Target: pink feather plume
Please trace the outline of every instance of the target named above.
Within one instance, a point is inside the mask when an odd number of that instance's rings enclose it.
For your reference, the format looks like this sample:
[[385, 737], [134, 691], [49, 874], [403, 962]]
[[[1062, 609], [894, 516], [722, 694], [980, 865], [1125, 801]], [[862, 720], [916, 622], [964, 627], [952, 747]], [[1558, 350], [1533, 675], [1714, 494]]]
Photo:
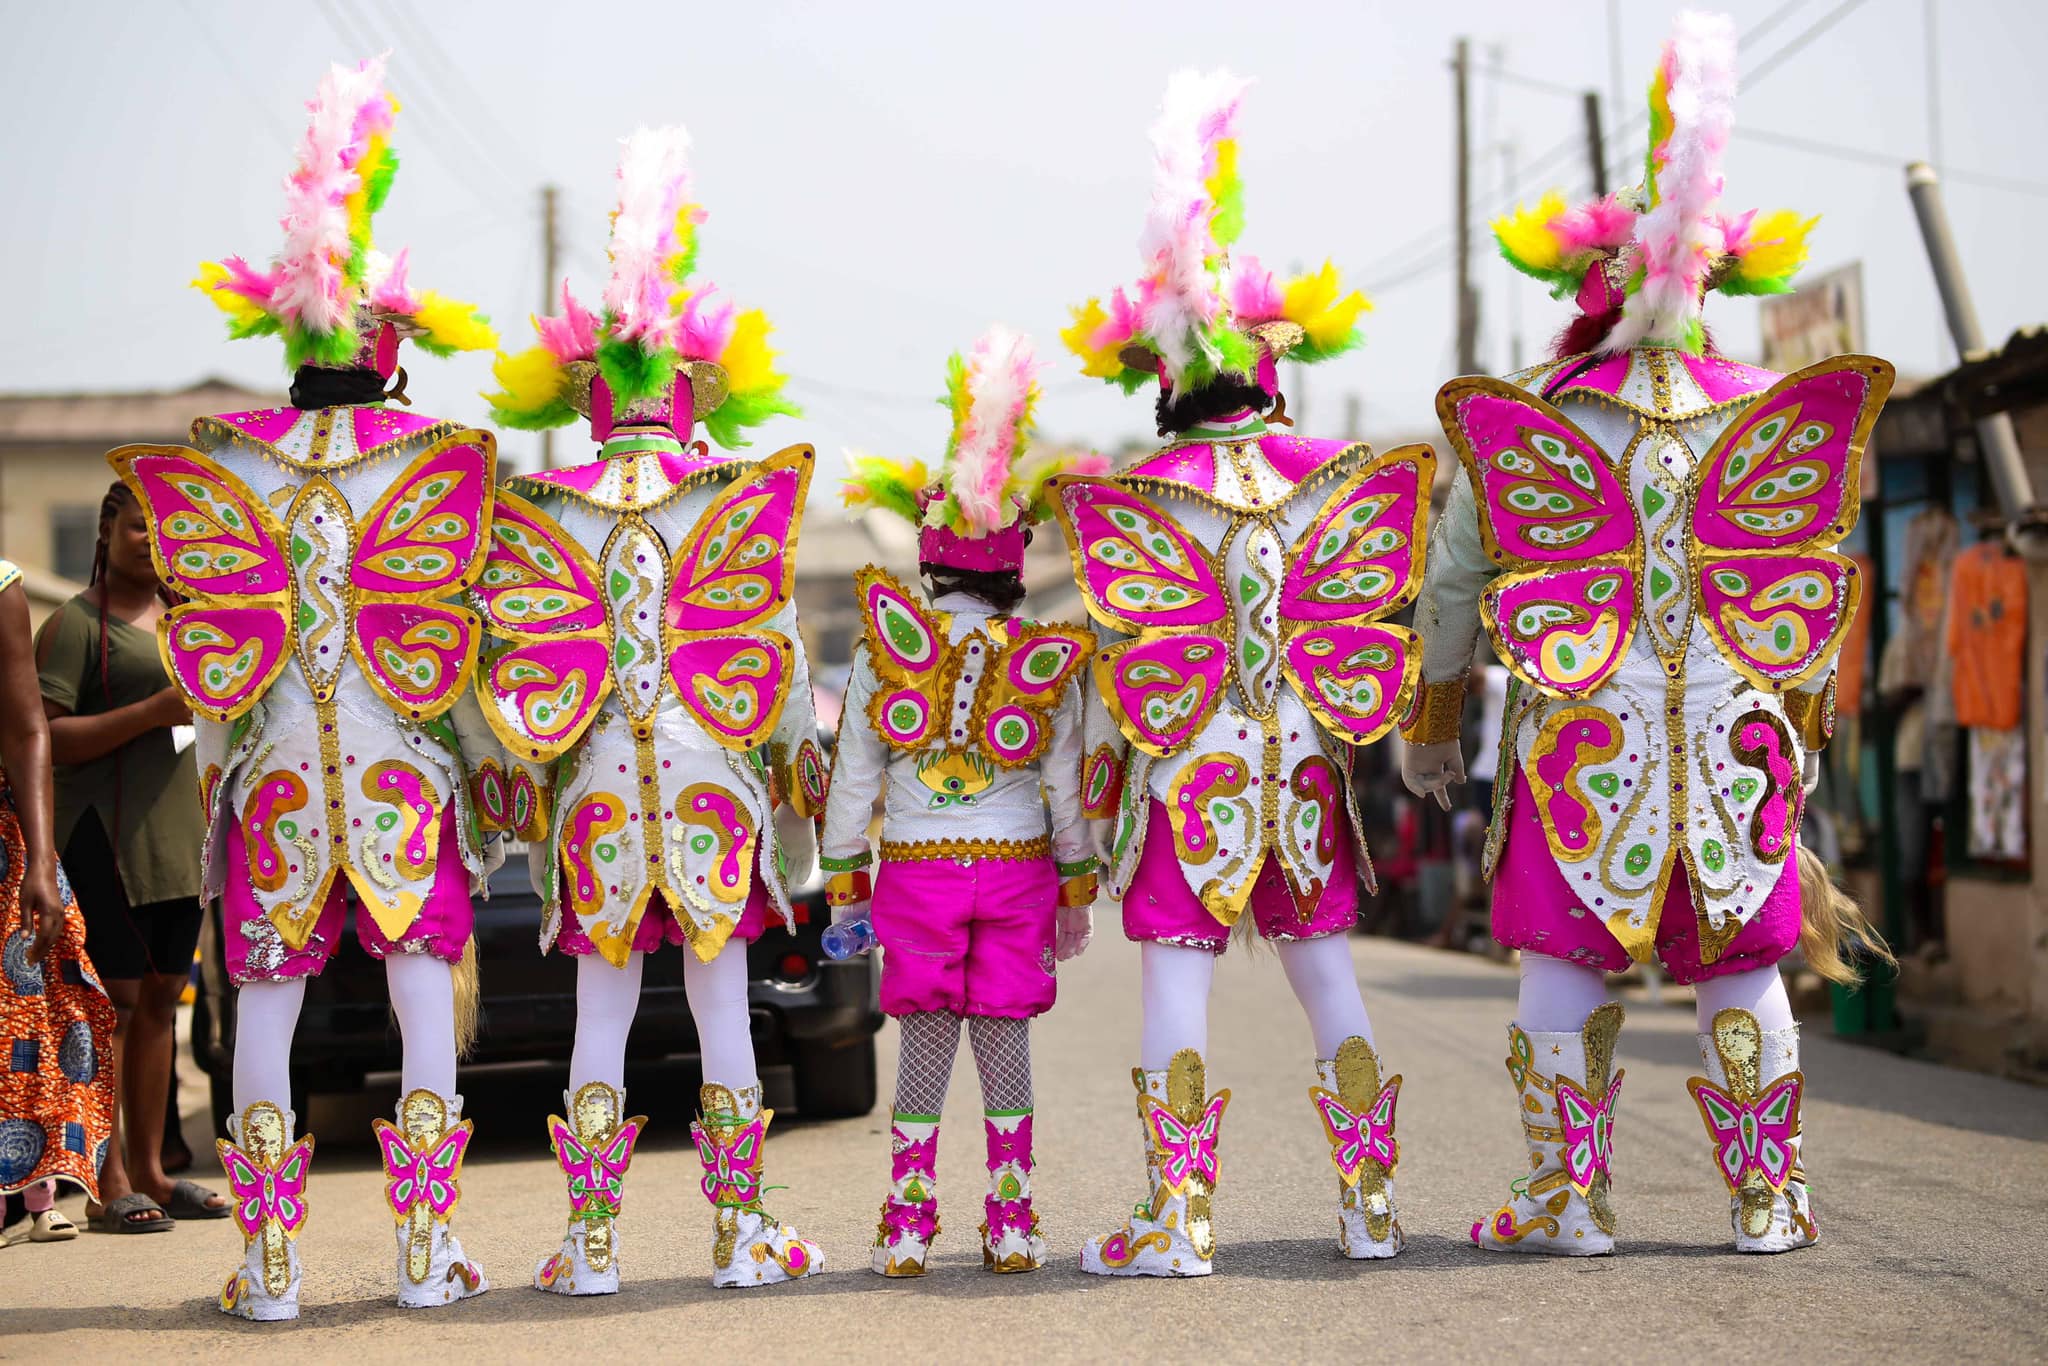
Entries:
[[534, 317], [533, 322], [540, 343], [558, 362], [565, 363], [594, 358], [598, 344], [599, 319], [573, 297], [566, 278], [561, 285], [562, 314], [555, 317]]
[[355, 301], [344, 296], [344, 270], [352, 252], [346, 199], [361, 184], [355, 168], [371, 135], [391, 127], [393, 102], [383, 88], [384, 57], [367, 58], [352, 70], [337, 64], [323, 77], [309, 108], [311, 118], [298, 150], [298, 164], [286, 182], [285, 240], [278, 257], [270, 307], [279, 320], [319, 334], [335, 332], [348, 322]]
[[679, 356], [687, 360], [715, 361], [723, 354], [733, 335], [737, 316], [736, 304], [719, 293], [715, 286], [707, 284], [692, 289], [673, 330], [672, 343]]
[[1627, 243], [1635, 231], [1637, 219], [1636, 211], [1624, 199], [1626, 192], [1616, 191], [1601, 199], [1572, 207], [1547, 225], [1559, 241], [1560, 255], [1569, 260], [1597, 252], [1610, 251]]
[[1224, 287], [1224, 297], [1234, 319], [1240, 326], [1275, 320], [1281, 316], [1284, 300], [1283, 292], [1274, 275], [1249, 253], [1233, 257]]
[[687, 198], [690, 184], [688, 157], [691, 140], [685, 128], [674, 126], [657, 129], [641, 128], [625, 139], [618, 169], [619, 197], [612, 227], [610, 251], [613, 272], [604, 292], [604, 303], [614, 316], [613, 336], [625, 339], [642, 339], [644, 347], [659, 344], [675, 326], [676, 317], [671, 301], [678, 288], [668, 267], [681, 248], [676, 232], [676, 215]]
[[1668, 76], [1672, 129], [1655, 172], [1656, 203], [1639, 223], [1643, 278], [1627, 299], [1622, 318], [1604, 343], [1603, 351], [1621, 351], [1646, 340], [1681, 341], [1694, 332], [1701, 310], [1701, 290], [1721, 237], [1713, 215], [1723, 188], [1721, 164], [1732, 128], [1736, 80], [1736, 40], [1733, 22], [1726, 15], [1685, 12], [1679, 16], [1663, 56]]
[[1015, 457], [1024, 441], [1022, 428], [1042, 363], [1037, 361], [1029, 338], [1001, 327], [993, 327], [978, 340], [968, 357], [966, 369], [967, 411], [961, 419], [952, 460], [951, 487], [968, 536], [983, 536], [1001, 528], [1010, 518], [1002, 495]]
[[1210, 216], [1215, 207], [1205, 178], [1214, 165], [1216, 143], [1236, 136], [1236, 122], [1248, 81], [1226, 71], [1202, 72], [1183, 70], [1170, 78], [1160, 116], [1150, 132], [1155, 151], [1154, 189], [1139, 249], [1159, 287], [1143, 304], [1142, 331], [1154, 341], [1171, 374], [1183, 373], [1198, 346], [1207, 347], [1205, 334], [1221, 306], [1207, 265], [1221, 251], [1211, 231]]

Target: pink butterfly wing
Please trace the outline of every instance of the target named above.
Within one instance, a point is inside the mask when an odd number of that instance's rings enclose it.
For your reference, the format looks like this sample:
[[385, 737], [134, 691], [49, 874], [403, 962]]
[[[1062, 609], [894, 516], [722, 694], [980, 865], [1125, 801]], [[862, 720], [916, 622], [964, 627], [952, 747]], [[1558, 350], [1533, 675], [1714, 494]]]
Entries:
[[429, 599], [468, 587], [475, 577], [485, 552], [485, 530], [493, 507], [492, 452], [488, 435], [465, 431], [422, 453], [399, 477], [363, 521], [350, 571], [351, 582], [360, 592], [412, 599]]
[[401, 1131], [389, 1123], [380, 1120], [374, 1122], [373, 1129], [387, 1180], [387, 1199], [394, 1212], [404, 1214], [423, 1194], [418, 1181], [419, 1155], [410, 1147]]
[[357, 605], [352, 650], [367, 679], [385, 700], [414, 719], [436, 716], [453, 705], [473, 667], [480, 636], [478, 619], [468, 608], [421, 602], [369, 602]]
[[308, 1181], [314, 1144], [311, 1135], [298, 1140], [288, 1149], [272, 1175], [277, 1207], [274, 1213], [287, 1233], [295, 1233], [304, 1223], [307, 1211], [304, 1192]]
[[447, 1217], [459, 1200], [460, 1192], [457, 1182], [460, 1166], [473, 1133], [473, 1125], [465, 1120], [446, 1133], [424, 1159], [426, 1192], [430, 1206], [438, 1216]]
[[1207, 550], [1177, 524], [1171, 515], [1147, 499], [1108, 480], [1075, 478], [1059, 481], [1058, 513], [1073, 552], [1078, 582], [1093, 617], [1128, 633], [1175, 627], [1215, 628], [1227, 617], [1228, 603]]
[[1418, 636], [1406, 628], [1395, 624], [1360, 624], [1339, 622], [1291, 632], [1285, 648], [1289, 681], [1319, 720], [1338, 738], [1352, 744], [1365, 744], [1383, 735], [1405, 716], [1422, 662]]
[[774, 631], [756, 631], [709, 637], [672, 639], [668, 662], [669, 677], [682, 703], [710, 733], [729, 747], [742, 750], [758, 746], [772, 734], [787, 698], [794, 671], [794, 652], [788, 638]]
[[478, 671], [479, 699], [487, 720], [508, 749], [530, 761], [550, 761], [575, 744], [589, 726], [610, 689], [609, 648], [603, 638], [569, 637], [500, 646], [486, 654]]
[[490, 529], [490, 540], [474, 591], [485, 617], [495, 629], [508, 634], [545, 635], [604, 630], [608, 623], [597, 567], [561, 526], [526, 499], [502, 489], [496, 496]]
[[628, 1121], [620, 1126], [613, 1139], [598, 1157], [598, 1161], [609, 1175], [615, 1177], [623, 1175], [630, 1165], [642, 1125], [636, 1121]]
[[1439, 414], [1470, 475], [1489, 547], [1506, 568], [1575, 562], [1628, 552], [1637, 541], [1637, 527], [1625, 490], [1598, 447], [1553, 405], [1499, 381], [1468, 377], [1445, 385], [1438, 398]]
[[1134, 745], [1155, 756], [1170, 755], [1189, 742], [1206, 726], [1220, 699], [1228, 667], [1228, 651], [1221, 638], [1201, 633], [1144, 636], [1119, 642], [1098, 653], [1094, 669], [1095, 680], [1121, 730]]
[[1524, 682], [1551, 696], [1574, 698], [1588, 695], [1613, 675], [1636, 628], [1641, 532], [1625, 488], [1599, 448], [1555, 406], [1500, 381], [1471, 377], [1450, 382], [1438, 395], [1438, 413], [1467, 470], [1477, 505], [1483, 542], [1494, 561], [1509, 572], [1491, 582], [1481, 597], [1482, 616], [1501, 656]]
[[1774, 691], [1808, 680], [1831, 661], [1860, 601], [1862, 582], [1852, 562], [1827, 550], [1851, 531], [1859, 513], [1862, 454], [1894, 379], [1891, 365], [1869, 357], [1842, 356], [1791, 374], [1752, 401], [1712, 445], [1696, 472], [1690, 521], [1702, 623], [1725, 658], [1754, 685]]
[[801, 498], [808, 481], [808, 453], [799, 460], [785, 459], [787, 453], [763, 464], [724, 490], [700, 516], [675, 556], [665, 616], [668, 627], [683, 632], [726, 631], [758, 621], [776, 610], [791, 597], [794, 573], [793, 547], [801, 519]]
[[1757, 1136], [1756, 1162], [1768, 1183], [1775, 1189], [1782, 1189], [1790, 1178], [1793, 1156], [1791, 1142], [1797, 1132], [1800, 1100], [1803, 1090], [1803, 1077], [1798, 1073], [1790, 1073], [1768, 1086], [1754, 1107]]
[[241, 715], [259, 701], [289, 659], [289, 636], [284, 610], [277, 605], [223, 606], [188, 603], [174, 607], [163, 617], [160, 629], [163, 651], [172, 676], [195, 712], [224, 723]]
[[247, 1235], [253, 1236], [260, 1231], [264, 1210], [265, 1181], [263, 1172], [238, 1148], [222, 1140], [218, 1145], [221, 1161], [234, 1199], [233, 1214], [234, 1222]]
[[1406, 606], [1419, 584], [1435, 458], [1429, 446], [1407, 446], [1378, 458], [1338, 487], [1293, 547], [1281, 589], [1280, 614], [1289, 622], [1324, 622], [1369, 618]]
[[129, 446], [116, 451], [108, 458], [140, 500], [150, 522], [152, 555], [163, 581], [187, 595], [217, 599], [260, 598], [287, 593], [291, 583], [290, 564], [283, 551], [283, 532], [271, 511], [241, 480], [207, 457], [182, 447]]

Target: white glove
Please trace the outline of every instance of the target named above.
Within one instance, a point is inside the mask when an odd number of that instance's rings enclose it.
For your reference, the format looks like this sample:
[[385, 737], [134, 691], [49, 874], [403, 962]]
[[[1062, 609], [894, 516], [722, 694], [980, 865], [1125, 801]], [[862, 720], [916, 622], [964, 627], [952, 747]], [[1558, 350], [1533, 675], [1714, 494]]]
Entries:
[[1803, 784], [1804, 795], [1810, 796], [1816, 788], [1821, 776], [1820, 754], [1810, 751], [1804, 757]]
[[1447, 789], [1451, 784], [1464, 784], [1466, 777], [1461, 742], [1456, 739], [1426, 744], [1409, 744], [1404, 746], [1402, 760], [1403, 781], [1411, 793], [1419, 797], [1434, 797], [1441, 808], [1448, 811], [1451, 805]]
[[1057, 927], [1055, 959], [1063, 962], [1079, 956], [1088, 946], [1092, 937], [1092, 906], [1060, 907], [1057, 913]]
[[778, 848], [783, 858], [784, 875], [792, 886], [808, 882], [814, 870], [817, 851], [817, 836], [815, 824], [811, 818], [799, 815], [788, 805], [774, 808], [773, 816]]

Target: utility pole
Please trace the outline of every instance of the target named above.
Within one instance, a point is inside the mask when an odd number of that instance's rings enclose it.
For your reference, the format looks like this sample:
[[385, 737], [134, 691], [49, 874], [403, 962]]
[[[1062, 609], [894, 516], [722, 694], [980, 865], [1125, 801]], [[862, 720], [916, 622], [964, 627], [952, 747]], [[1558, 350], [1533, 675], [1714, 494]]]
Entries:
[[[1965, 361], [1985, 352], [1983, 333], [1947, 218], [1937, 174], [1926, 162], [1914, 161], [1906, 167], [1907, 186], [1958, 357]], [[1977, 421], [1976, 433], [1984, 465], [1991, 478], [2003, 515], [2019, 530], [2018, 547], [2032, 559], [2048, 559], [2048, 529], [2042, 526], [2031, 479], [2019, 447], [2010, 414], [2001, 412]]]
[[1470, 196], [1469, 41], [1462, 37], [1456, 40], [1453, 59], [1456, 139], [1455, 268], [1455, 314], [1458, 374], [1474, 374], [1478, 369], [1476, 350], [1477, 318], [1470, 277]]
[[1345, 402], [1345, 424], [1342, 434], [1346, 439], [1354, 441], [1362, 439], [1363, 415], [1363, 401], [1359, 394], [1353, 392], [1346, 395]]
[[1587, 150], [1593, 192], [1596, 198], [1606, 197], [1608, 183], [1605, 162], [1600, 96], [1597, 91], [1588, 89], [1583, 96]]
[[[542, 269], [543, 279], [540, 300], [540, 316], [546, 316], [553, 306], [553, 298], [557, 283], [559, 246], [557, 224], [558, 189], [553, 183], [541, 186], [542, 250]], [[542, 446], [541, 457], [543, 469], [554, 469], [554, 434], [552, 429], [544, 429], [541, 438]]]

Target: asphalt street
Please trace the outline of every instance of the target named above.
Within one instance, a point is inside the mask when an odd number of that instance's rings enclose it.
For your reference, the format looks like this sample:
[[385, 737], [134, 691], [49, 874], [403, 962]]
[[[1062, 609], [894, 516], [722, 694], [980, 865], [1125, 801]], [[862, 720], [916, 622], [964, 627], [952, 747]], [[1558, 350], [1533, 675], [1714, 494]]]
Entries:
[[[0, 1257], [0, 1357], [234, 1360], [258, 1341], [302, 1360], [1126, 1361], [1845, 1360], [2042, 1361], [2048, 1353], [2048, 1092], [1808, 1035], [1805, 1165], [1814, 1178], [1822, 1244], [1777, 1258], [1732, 1253], [1726, 1201], [1683, 1079], [1698, 1069], [1690, 1009], [1633, 1006], [1617, 1058], [1628, 1074], [1619, 1106], [1615, 1163], [1621, 1254], [1589, 1261], [1479, 1253], [1467, 1237], [1524, 1164], [1504, 1058], [1513, 973], [1479, 958], [1360, 938], [1352, 944], [1384, 1057], [1402, 1075], [1398, 1200], [1409, 1248], [1391, 1263], [1349, 1263], [1336, 1253], [1334, 1176], [1306, 1092], [1313, 1079], [1309, 1035], [1272, 955], [1234, 950], [1216, 978], [1209, 1075], [1234, 1093], [1223, 1132], [1216, 1275], [1198, 1282], [1105, 1281], [1080, 1274], [1074, 1257], [1084, 1234], [1112, 1229], [1142, 1192], [1129, 1074], [1137, 1037], [1136, 954], [1108, 922], [1087, 957], [1062, 969], [1062, 1003], [1038, 1026], [1038, 1207], [1059, 1258], [1033, 1275], [994, 1277], [980, 1270], [981, 1131], [972, 1065], [957, 1067], [939, 1165], [943, 1233], [930, 1276], [886, 1282], [866, 1269], [887, 1170], [885, 1110], [857, 1121], [776, 1124], [767, 1153], [771, 1207], [826, 1249], [824, 1275], [775, 1289], [715, 1291], [708, 1284], [711, 1215], [698, 1190], [687, 1079], [640, 1086], [630, 1104], [654, 1117], [630, 1179], [621, 1228], [629, 1283], [618, 1297], [566, 1300], [529, 1289], [533, 1263], [557, 1243], [567, 1205], [542, 1132], [563, 1078], [540, 1073], [479, 1077], [467, 1086], [479, 1137], [466, 1167], [457, 1230], [495, 1282], [488, 1295], [439, 1311], [401, 1311], [392, 1304], [393, 1238], [367, 1122], [395, 1099], [395, 1078], [356, 1098], [316, 1101], [312, 1217], [303, 1238], [304, 1314], [295, 1325], [247, 1325], [220, 1317], [212, 1298], [241, 1248], [229, 1223], [183, 1223], [170, 1234], [10, 1245]], [[893, 1028], [882, 1037], [884, 1078], [893, 1074]], [[196, 1149], [207, 1139], [200, 1110], [187, 1126]]]

